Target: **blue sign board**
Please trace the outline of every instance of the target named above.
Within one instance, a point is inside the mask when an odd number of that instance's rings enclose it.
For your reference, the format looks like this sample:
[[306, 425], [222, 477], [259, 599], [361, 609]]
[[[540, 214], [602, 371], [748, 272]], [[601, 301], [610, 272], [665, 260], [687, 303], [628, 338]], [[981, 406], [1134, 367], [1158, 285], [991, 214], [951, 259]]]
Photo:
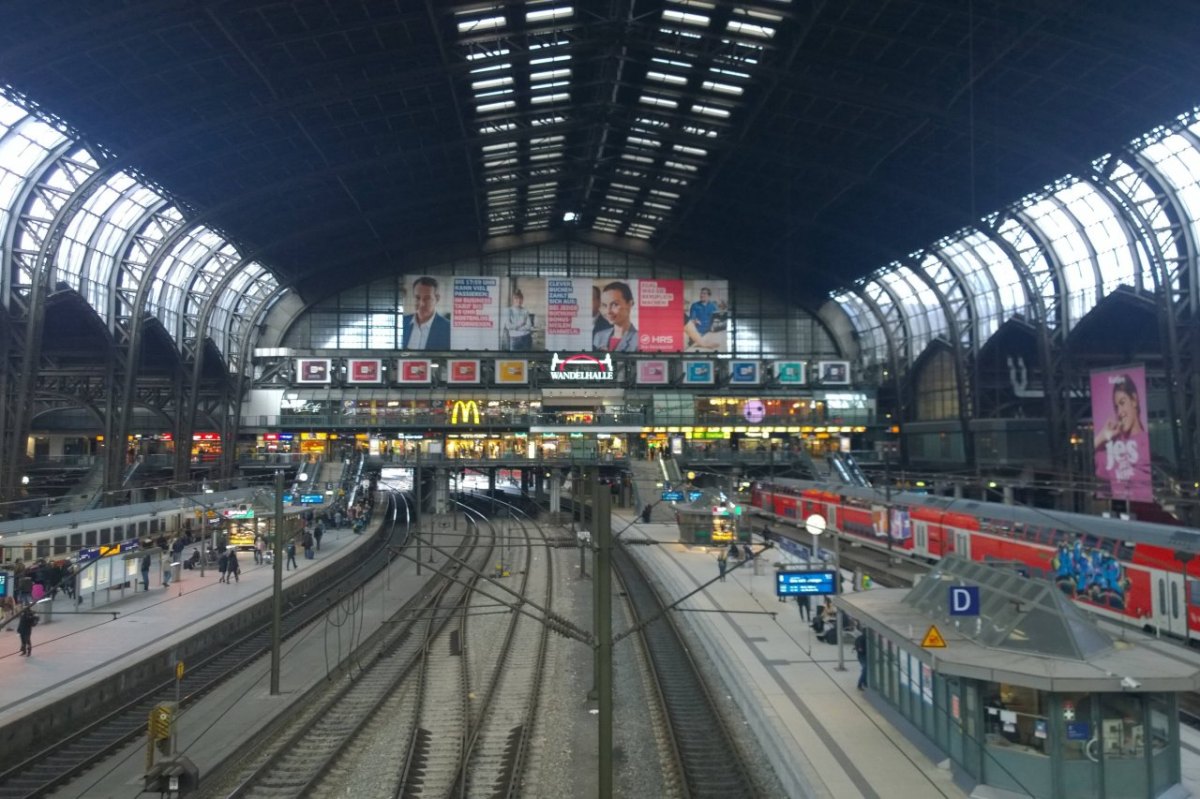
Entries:
[[730, 366], [730, 382], [741, 384], [757, 384], [760, 380], [759, 374], [760, 366], [759, 362], [755, 361], [733, 361]]
[[694, 502], [701, 498], [703, 491], [699, 490], [693, 490], [688, 492], [688, 498], [690, 502]]
[[951, 616], [980, 616], [980, 590], [978, 586], [949, 586], [948, 608]]
[[302, 494], [300, 497], [301, 504], [324, 504], [324, 495], [319, 493], [317, 494]]
[[10, 575], [8, 572], [0, 571], [0, 598], [6, 598], [9, 594], [9, 585]]
[[1088, 741], [1091, 737], [1091, 726], [1089, 722], [1070, 722], [1066, 724], [1066, 736], [1068, 740]]
[[684, 364], [684, 384], [703, 384], [710, 385], [714, 383], [713, 363], [709, 361], [686, 361]]
[[835, 593], [836, 579], [836, 572], [831, 571], [781, 571], [777, 572], [776, 590], [777, 596], [818, 595], [827, 595]]
[[678, 502], [684, 500], [684, 494], [682, 491], [668, 490], [661, 493], [662, 501], [673, 502]]

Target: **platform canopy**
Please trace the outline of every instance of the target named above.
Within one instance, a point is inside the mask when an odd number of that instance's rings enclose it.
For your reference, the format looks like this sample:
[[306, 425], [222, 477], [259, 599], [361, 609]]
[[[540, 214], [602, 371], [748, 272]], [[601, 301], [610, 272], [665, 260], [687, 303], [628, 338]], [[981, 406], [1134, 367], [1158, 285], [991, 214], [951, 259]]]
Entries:
[[[984, 646], [1006, 649], [1021, 653], [1087, 661], [1094, 656], [1113, 651], [1114, 641], [1087, 618], [1057, 586], [1046, 581], [1024, 577], [1000, 565], [992, 566], [951, 556], [944, 559], [905, 596], [902, 602], [925, 615], [944, 622], [960, 634]], [[980, 606], [978, 616], [956, 616], [951, 614], [949, 589], [953, 586], [979, 586]]]

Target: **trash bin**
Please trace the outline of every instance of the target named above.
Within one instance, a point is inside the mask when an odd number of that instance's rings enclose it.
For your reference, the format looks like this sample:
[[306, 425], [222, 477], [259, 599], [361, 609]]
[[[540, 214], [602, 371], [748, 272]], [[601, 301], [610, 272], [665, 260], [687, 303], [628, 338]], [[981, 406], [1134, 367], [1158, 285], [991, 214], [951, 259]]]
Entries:
[[53, 619], [53, 599], [47, 599], [39, 602], [35, 608], [39, 616], [39, 622], [51, 623]]
[[171, 562], [171, 578], [173, 582], [180, 581], [182, 574], [182, 561]]

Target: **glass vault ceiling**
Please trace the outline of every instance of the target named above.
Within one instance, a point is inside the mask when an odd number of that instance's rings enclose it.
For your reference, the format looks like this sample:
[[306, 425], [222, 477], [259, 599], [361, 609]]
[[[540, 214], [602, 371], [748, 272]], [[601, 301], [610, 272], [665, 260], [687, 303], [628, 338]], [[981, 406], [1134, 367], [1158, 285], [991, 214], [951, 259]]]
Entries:
[[[847, 290], [831, 295], [859, 333], [864, 364], [905, 366], [915, 360], [932, 340], [940, 337], [954, 343], [954, 334], [968, 349], [981, 347], [1003, 322], [1015, 317], [1069, 332], [1105, 296], [1121, 285], [1147, 292], [1189, 284], [1186, 252], [1193, 251], [1200, 217], [1200, 111], [1196, 110], [1131, 142], [1126, 150], [1096, 159], [1089, 174], [1067, 176], [1007, 208], [984, 217], [976, 227], [963, 230], [876, 272]], [[965, 297], [965, 312], [956, 315], [953, 294]]]

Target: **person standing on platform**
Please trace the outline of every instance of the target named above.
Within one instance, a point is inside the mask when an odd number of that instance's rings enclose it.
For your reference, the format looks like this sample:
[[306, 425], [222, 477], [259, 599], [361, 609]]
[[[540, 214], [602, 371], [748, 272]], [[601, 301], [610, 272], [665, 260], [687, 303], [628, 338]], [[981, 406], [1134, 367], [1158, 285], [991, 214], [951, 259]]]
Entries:
[[719, 571], [719, 577], [720, 581], [725, 581], [725, 577], [728, 561], [728, 556], [725, 550], [722, 549], [718, 554], [717, 558]]
[[32, 652], [31, 636], [33, 627], [38, 623], [38, 617], [31, 605], [26, 605], [22, 611], [18, 620], [17, 631], [19, 635], [21, 645], [20, 654], [24, 656], [30, 656]]
[[286, 561], [286, 566], [287, 570], [291, 570], [293, 568], [298, 568], [298, 565], [296, 561], [296, 543], [294, 539], [292, 539], [287, 542], [286, 551], [287, 560]]
[[860, 630], [854, 644], [855, 653], [861, 668], [860, 676], [857, 683], [857, 687], [860, 691], [865, 689], [867, 680], [867, 640], [866, 629]]
[[811, 622], [812, 618], [811, 601], [811, 597], [806, 594], [799, 594], [797, 597], [800, 617], [802, 621]]
[[141, 572], [144, 592], [148, 590], [149, 582], [149, 577], [151, 565], [151, 556], [148, 552], [144, 556], [141, 562]]
[[224, 583], [228, 582], [227, 578], [228, 570], [229, 553], [226, 551], [221, 553], [218, 559], [218, 570], [220, 574], [219, 582]]
[[238, 561], [237, 552], [237, 548], [230, 548], [228, 553], [227, 568], [227, 574], [226, 583], [229, 583], [228, 576], [232, 576], [235, 581], [240, 581], [240, 565]]
[[256, 565], [261, 565], [263, 562], [263, 554], [264, 548], [263, 543], [263, 539], [261, 535], [256, 535], [255, 537], [253, 553], [254, 561]]
[[321, 545], [321, 541], [325, 531], [323, 522], [318, 521], [314, 530], [314, 539], [317, 551], [320, 551]]

